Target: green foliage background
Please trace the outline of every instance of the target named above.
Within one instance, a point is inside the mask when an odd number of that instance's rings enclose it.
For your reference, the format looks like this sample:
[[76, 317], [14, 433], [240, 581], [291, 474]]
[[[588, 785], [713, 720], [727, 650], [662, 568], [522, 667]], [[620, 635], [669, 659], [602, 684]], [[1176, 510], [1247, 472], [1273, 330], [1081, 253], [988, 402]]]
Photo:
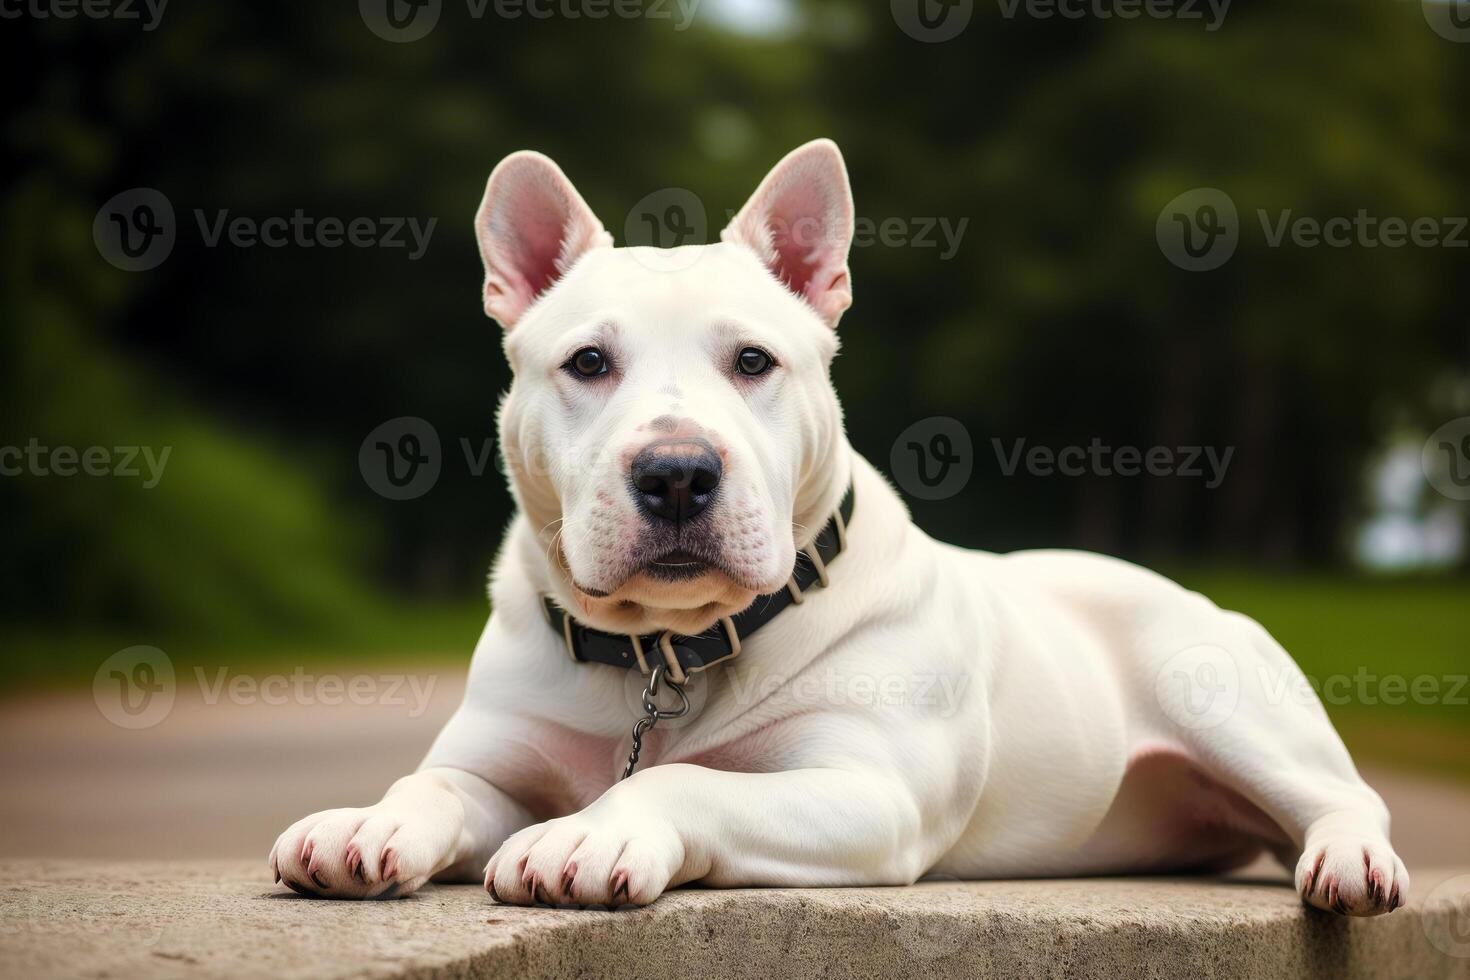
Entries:
[[[1234, 2], [1218, 31], [1198, 21], [1005, 18], [1001, 4], [977, 3], [968, 30], [947, 44], [921, 44], [898, 30], [886, 3], [797, 3], [788, 27], [765, 33], [732, 29], [729, 0], [703, 0], [688, 31], [665, 19], [472, 18], [453, 0], [425, 40], [393, 45], [370, 33], [353, 3], [172, 4], [154, 32], [123, 21], [9, 20], [3, 141], [10, 161], [0, 209], [0, 412], [6, 444], [173, 446], [167, 476], [151, 491], [128, 479], [0, 479], [6, 539], [0, 598], [10, 654], [44, 675], [47, 663], [96, 662], [90, 636], [173, 637], [197, 652], [228, 644], [335, 644], [335, 649], [469, 645], [470, 629], [416, 630], [423, 604], [480, 610], [483, 577], [511, 505], [496, 472], [471, 473], [457, 447], [492, 439], [495, 401], [508, 382], [496, 327], [479, 312], [480, 271], [470, 220], [490, 167], [512, 149], [536, 147], [556, 157], [618, 239], [633, 202], [662, 187], [690, 188], [705, 203], [712, 237], [781, 153], [819, 134], [836, 138], [848, 158], [861, 217], [969, 221], [958, 254], [944, 262], [935, 248], [866, 246], [852, 256], [856, 295], [836, 373], [855, 445], [885, 469], [894, 437], [917, 418], [952, 414], [976, 437], [976, 477], [958, 498], [911, 506], [930, 532], [977, 547], [1081, 546], [1181, 568], [1343, 569], [1369, 454], [1394, 431], [1424, 432], [1460, 413], [1470, 350], [1464, 249], [1269, 247], [1254, 214], [1437, 216], [1470, 214], [1469, 44], [1451, 44], [1428, 29], [1417, 2]], [[1195, 481], [1004, 477], [991, 460], [990, 439], [1054, 445], [1235, 445], [1230, 478], [1211, 492]], [[401, 249], [206, 248], [191, 214], [437, 217], [428, 254], [410, 262]], [[446, 443], [445, 475], [427, 497], [396, 503], [373, 495], [356, 469], [359, 443], [376, 424], [401, 414], [428, 418]], [[1241, 248], [1227, 266], [1208, 274], [1179, 271], [1159, 253], [1153, 224], [1166, 201], [1197, 185], [1223, 188], [1241, 208]], [[179, 244], [159, 269], [130, 275], [103, 262], [90, 237], [99, 204], [136, 185], [163, 190], [179, 214]], [[1470, 591], [1450, 578], [1433, 656], [1463, 655]]]

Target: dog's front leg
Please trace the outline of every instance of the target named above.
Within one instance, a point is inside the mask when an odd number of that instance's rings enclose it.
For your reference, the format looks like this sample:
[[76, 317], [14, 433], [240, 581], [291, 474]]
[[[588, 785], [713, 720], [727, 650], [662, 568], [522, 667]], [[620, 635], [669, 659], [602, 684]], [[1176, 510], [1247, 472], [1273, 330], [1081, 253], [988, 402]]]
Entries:
[[268, 859], [278, 878], [298, 892], [341, 898], [386, 898], [410, 894], [430, 879], [476, 881], [487, 857], [508, 833], [531, 822], [530, 814], [508, 796], [476, 775], [455, 768], [439, 767], [420, 771], [396, 781], [380, 802], [369, 807], [335, 809], [314, 814], [290, 826], [277, 840]]
[[652, 766], [615, 786], [581, 812], [526, 828], [506, 841], [486, 866], [485, 887], [500, 901], [517, 904], [649, 904], [669, 887], [698, 879], [716, 886], [824, 886], [909, 883], [920, 876], [933, 858], [917, 802], [904, 783], [863, 768], [810, 768], [771, 773], [727, 772], [686, 764]]

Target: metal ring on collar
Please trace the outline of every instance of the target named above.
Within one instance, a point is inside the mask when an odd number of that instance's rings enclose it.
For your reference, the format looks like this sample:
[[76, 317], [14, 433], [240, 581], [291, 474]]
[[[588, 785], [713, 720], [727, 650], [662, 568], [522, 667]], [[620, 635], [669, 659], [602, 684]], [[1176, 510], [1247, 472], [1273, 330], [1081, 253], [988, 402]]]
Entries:
[[654, 700], [658, 695], [660, 684], [664, 679], [666, 669], [662, 664], [653, 669], [650, 681], [643, 693], [643, 706], [649, 717], [658, 720], [676, 719], [685, 715], [690, 709], [690, 700], [680, 684], [669, 679], [667, 686], [679, 697], [680, 705], [676, 710], [665, 710], [660, 708]]

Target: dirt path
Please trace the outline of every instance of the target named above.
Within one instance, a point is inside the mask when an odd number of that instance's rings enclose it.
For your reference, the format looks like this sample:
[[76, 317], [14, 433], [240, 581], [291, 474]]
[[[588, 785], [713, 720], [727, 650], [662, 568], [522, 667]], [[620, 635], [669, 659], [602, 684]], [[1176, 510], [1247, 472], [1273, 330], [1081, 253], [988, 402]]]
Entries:
[[[90, 695], [59, 695], [3, 702], [0, 712], [0, 857], [169, 858], [222, 857], [263, 858], [277, 833], [293, 820], [324, 807], [370, 804], [397, 777], [413, 769], [463, 694], [462, 673], [369, 671], [358, 674], [249, 679], [233, 693], [216, 678], [181, 677], [172, 709], [157, 724], [134, 730], [110, 722]], [[1470, 865], [1470, 789], [1399, 772], [1367, 770], [1369, 781], [1384, 795], [1395, 815], [1394, 840], [1409, 866]]]

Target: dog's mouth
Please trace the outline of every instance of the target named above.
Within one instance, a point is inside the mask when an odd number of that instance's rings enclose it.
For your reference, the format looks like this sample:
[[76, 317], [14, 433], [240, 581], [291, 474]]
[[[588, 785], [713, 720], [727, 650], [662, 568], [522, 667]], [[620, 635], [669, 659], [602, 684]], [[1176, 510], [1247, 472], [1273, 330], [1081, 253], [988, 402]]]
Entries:
[[570, 583], [578, 594], [581, 618], [597, 628], [614, 632], [645, 633], [666, 628], [689, 636], [708, 628], [718, 617], [733, 615], [748, 606], [760, 592], [762, 583], [750, 582], [735, 573], [739, 563], [732, 564], [713, 541], [689, 540], [644, 541], [645, 553], [630, 557], [624, 576], [615, 583], [581, 583], [569, 573]]
[[644, 596], [651, 596], [649, 589], [671, 588], [668, 598], [675, 599], [686, 596], [692, 599], [694, 595], [689, 589], [699, 589], [705, 581], [719, 580], [736, 587], [740, 580], [728, 570], [722, 557], [697, 546], [670, 548], [631, 567], [626, 578], [613, 589], [591, 587], [573, 579], [572, 585], [586, 596], [596, 599], [621, 598], [631, 588]]
[[711, 563], [683, 549], [674, 549], [649, 562], [644, 568], [645, 573], [657, 580], [672, 582], [684, 581], [699, 577], [712, 569]]

